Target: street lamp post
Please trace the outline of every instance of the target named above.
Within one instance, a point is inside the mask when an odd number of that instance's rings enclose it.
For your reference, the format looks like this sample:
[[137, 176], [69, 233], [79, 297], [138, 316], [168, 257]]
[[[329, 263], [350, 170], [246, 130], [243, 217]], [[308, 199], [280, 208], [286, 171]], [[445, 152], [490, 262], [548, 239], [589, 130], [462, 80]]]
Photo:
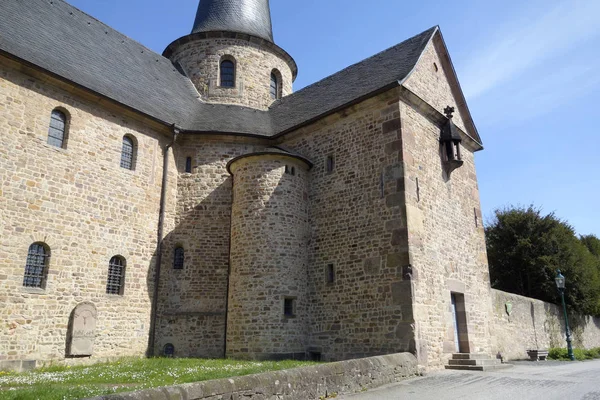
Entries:
[[560, 293], [565, 317], [566, 335], [567, 346], [568, 352], [568, 356], [573, 362], [575, 359], [572, 346], [572, 342], [568, 319], [566, 306], [564, 297], [565, 285], [565, 277], [562, 275], [560, 270], [557, 270], [558, 274], [555, 280], [557, 288]]

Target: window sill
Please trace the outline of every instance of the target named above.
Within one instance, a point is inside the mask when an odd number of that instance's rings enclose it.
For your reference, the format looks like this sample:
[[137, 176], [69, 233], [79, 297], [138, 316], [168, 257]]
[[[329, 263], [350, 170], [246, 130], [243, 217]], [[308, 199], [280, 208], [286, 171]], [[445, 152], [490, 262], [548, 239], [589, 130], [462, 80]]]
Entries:
[[47, 149], [56, 151], [59, 153], [67, 154], [68, 153], [68, 149], [64, 147], [59, 147], [49, 144], [45, 141], [44, 142], [43, 140], [42, 145], [46, 147]]
[[21, 292], [24, 293], [31, 294], [35, 294], [39, 295], [46, 294], [46, 290], [42, 288], [25, 287], [21, 287]]

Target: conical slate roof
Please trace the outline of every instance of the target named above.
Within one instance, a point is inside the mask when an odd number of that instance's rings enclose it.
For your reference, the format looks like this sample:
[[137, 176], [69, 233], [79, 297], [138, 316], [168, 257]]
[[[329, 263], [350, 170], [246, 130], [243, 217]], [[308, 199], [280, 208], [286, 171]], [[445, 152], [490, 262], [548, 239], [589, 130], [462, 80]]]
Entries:
[[270, 11], [269, 0], [200, 0], [200, 2], [193, 28], [192, 33], [215, 31], [227, 31], [248, 34], [273, 42], [273, 37]]

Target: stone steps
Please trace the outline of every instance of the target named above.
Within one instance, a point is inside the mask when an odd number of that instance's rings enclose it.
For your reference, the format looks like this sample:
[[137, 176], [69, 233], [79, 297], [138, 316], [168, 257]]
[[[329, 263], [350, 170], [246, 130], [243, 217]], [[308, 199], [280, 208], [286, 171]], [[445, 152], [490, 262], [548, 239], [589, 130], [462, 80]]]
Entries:
[[509, 364], [502, 364], [499, 359], [492, 358], [486, 354], [481, 354], [455, 353], [445, 367], [446, 369], [480, 371], [489, 371], [509, 368], [513, 366]]

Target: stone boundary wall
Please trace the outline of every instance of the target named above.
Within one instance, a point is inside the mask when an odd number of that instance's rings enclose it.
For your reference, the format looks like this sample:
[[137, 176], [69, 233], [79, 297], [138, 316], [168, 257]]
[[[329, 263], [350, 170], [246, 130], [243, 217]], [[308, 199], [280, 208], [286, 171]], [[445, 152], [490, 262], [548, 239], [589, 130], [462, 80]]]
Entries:
[[[492, 329], [493, 350], [502, 354], [505, 359], [527, 359], [527, 349], [548, 349], [552, 347], [566, 347], [564, 317], [562, 307], [542, 301], [492, 289], [493, 316]], [[600, 318], [594, 317], [569, 314], [569, 320], [573, 338], [573, 346], [584, 348], [600, 347]], [[507, 311], [507, 303], [511, 304], [510, 316]]]
[[231, 400], [235, 399], [256, 400], [278, 399], [285, 400], [312, 400], [332, 396], [357, 392], [396, 382], [418, 374], [417, 360], [411, 353], [399, 353], [395, 354], [359, 359], [279, 371], [166, 387], [121, 394], [96, 397], [88, 400], [140, 400], [144, 399], [161, 400], [194, 400], [198, 399], [217, 400]]

